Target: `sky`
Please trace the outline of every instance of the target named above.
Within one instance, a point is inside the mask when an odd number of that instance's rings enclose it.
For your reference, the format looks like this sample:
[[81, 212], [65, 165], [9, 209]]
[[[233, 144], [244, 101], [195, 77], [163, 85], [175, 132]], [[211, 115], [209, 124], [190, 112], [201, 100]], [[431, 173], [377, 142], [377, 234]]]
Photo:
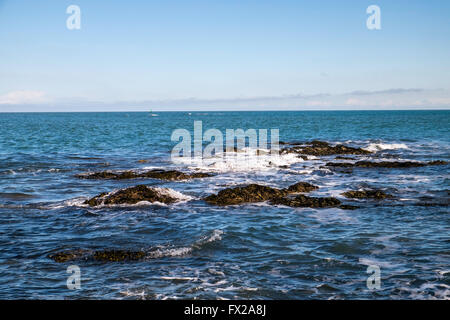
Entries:
[[[450, 109], [450, 1], [422, 0], [353, 0], [292, 1], [280, 0], [208, 0], [113, 1], [101, 0], [0, 0], [0, 112], [43, 111], [122, 111], [235, 110], [434, 109]], [[381, 14], [381, 30], [369, 30], [365, 23], [370, 15], [365, 11], [370, 4], [379, 6]], [[78, 5], [81, 11], [81, 29], [69, 30], [65, 22], [71, 15], [65, 12], [70, 5]]]

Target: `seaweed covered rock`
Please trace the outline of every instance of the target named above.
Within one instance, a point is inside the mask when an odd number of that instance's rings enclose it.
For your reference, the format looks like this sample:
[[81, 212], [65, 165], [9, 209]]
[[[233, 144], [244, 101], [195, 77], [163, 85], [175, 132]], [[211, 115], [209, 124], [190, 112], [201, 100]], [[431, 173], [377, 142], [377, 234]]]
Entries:
[[315, 190], [319, 188], [318, 187], [309, 183], [305, 182], [299, 182], [295, 184], [290, 186], [286, 189], [285, 190], [289, 193], [311, 192]]
[[54, 254], [50, 254], [48, 257], [56, 262], [60, 263], [77, 260], [91, 260], [107, 262], [134, 261], [141, 260], [145, 258], [146, 252], [142, 250], [132, 251], [134, 250], [117, 250], [113, 249], [109, 250], [95, 250], [97, 251], [79, 249], [58, 252]]
[[90, 251], [82, 249], [75, 249], [73, 250], [63, 251], [48, 255], [48, 257], [56, 262], [62, 263], [64, 262], [82, 259], [88, 255]]
[[244, 203], [250, 203], [261, 202], [277, 198], [283, 197], [291, 193], [308, 192], [318, 189], [318, 187], [306, 182], [300, 182], [283, 189], [279, 189], [255, 184], [239, 187], [229, 188], [219, 191], [217, 195], [211, 195], [203, 199], [208, 203], [222, 206], [239, 204]]
[[335, 198], [331, 197], [311, 197], [303, 195], [299, 195], [295, 197], [290, 197], [278, 198], [271, 200], [270, 203], [274, 205], [284, 205], [292, 207], [301, 207], [318, 208], [322, 208], [337, 207], [341, 205], [341, 201]]
[[382, 161], [378, 162], [370, 161], [358, 161], [354, 163], [334, 162], [328, 162], [325, 166], [332, 167], [341, 167], [346, 168], [350, 167], [371, 168], [404, 168], [419, 167], [423, 167], [429, 165], [446, 165], [448, 162], [437, 160], [439, 161], [424, 162], [402, 161]]
[[182, 172], [175, 170], [154, 169], [149, 171], [139, 172], [129, 171], [115, 172], [107, 171], [84, 174], [77, 175], [78, 178], [87, 179], [113, 179], [120, 180], [125, 179], [146, 178], [150, 178], [157, 179], [174, 181], [175, 180], [186, 180], [190, 179], [199, 178], [211, 177], [212, 174], [200, 172], [192, 173], [191, 174]]
[[141, 201], [158, 202], [168, 204], [173, 203], [177, 201], [177, 199], [173, 197], [167, 192], [164, 191], [164, 189], [157, 189], [153, 188], [143, 185], [138, 185], [130, 188], [122, 189], [112, 193], [102, 193], [97, 196], [85, 201], [84, 203], [90, 206], [106, 205], [123, 204], [135, 204]]
[[392, 198], [392, 196], [380, 190], [360, 190], [356, 191], [348, 191], [341, 194], [347, 198], [362, 199], [366, 199], [368, 198], [382, 200], [380, 199]]
[[230, 205], [234, 205], [244, 203], [248, 203], [261, 202], [276, 198], [285, 196], [287, 193], [283, 190], [255, 184], [251, 184], [246, 186], [242, 187], [229, 188], [219, 191], [217, 195], [210, 195], [204, 199], [207, 203], [223, 206]]
[[115, 262], [124, 261], [134, 261], [143, 259], [146, 255], [145, 251], [140, 250], [136, 251], [124, 250], [103, 250], [101, 251], [95, 251], [93, 255], [92, 256], [93, 259], [99, 261]]
[[326, 142], [316, 140], [304, 143], [303, 145], [295, 145], [294, 147], [282, 149], [280, 153], [292, 153], [292, 152], [301, 154], [317, 156], [342, 155], [346, 155], [350, 154], [355, 155], [365, 155], [370, 154], [373, 152], [360, 148], [356, 148], [343, 145], [339, 144], [333, 146]]

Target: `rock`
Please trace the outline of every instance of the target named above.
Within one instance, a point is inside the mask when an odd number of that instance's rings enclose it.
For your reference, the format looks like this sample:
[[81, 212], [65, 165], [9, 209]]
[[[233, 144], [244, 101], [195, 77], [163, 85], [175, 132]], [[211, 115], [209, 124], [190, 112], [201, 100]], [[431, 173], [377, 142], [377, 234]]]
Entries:
[[317, 156], [323, 156], [348, 154], [359, 155], [365, 155], [373, 153], [364, 149], [351, 147], [340, 144], [333, 146], [326, 142], [314, 140], [302, 146], [297, 146], [290, 148], [281, 149], [281, 153], [292, 153], [292, 152], [301, 154]]
[[336, 156], [335, 159], [338, 160], [356, 160], [355, 158], [349, 157], [340, 156]]
[[282, 198], [277, 198], [270, 201], [271, 204], [276, 205], [284, 205], [292, 207], [298, 207], [321, 208], [336, 207], [341, 205], [341, 201], [335, 198], [329, 197], [311, 197], [303, 195], [298, 195], [298, 196], [291, 198], [286, 197]]
[[212, 174], [199, 172], [194, 173], [190, 174], [185, 173], [175, 170], [170, 170], [155, 169], [139, 173], [132, 171], [114, 172], [108, 171], [77, 175], [78, 178], [87, 179], [114, 179], [119, 180], [126, 179], [145, 178], [149, 178], [174, 181], [175, 180], [186, 180], [196, 178], [202, 178], [214, 176]]
[[355, 210], [361, 208], [358, 206], [356, 206], [345, 204], [341, 205], [340, 204], [339, 208], [345, 210]]
[[89, 252], [88, 250], [78, 249], [74, 249], [76, 250], [64, 251], [53, 254], [48, 255], [48, 257], [56, 262], [62, 263], [63, 262], [71, 261], [81, 259], [85, 257]]
[[203, 199], [208, 203], [222, 206], [239, 204], [246, 203], [263, 202], [277, 197], [281, 197], [287, 194], [284, 190], [277, 189], [266, 186], [259, 185], [255, 184], [250, 184], [250, 185], [242, 187], [229, 188], [219, 191], [217, 195], [211, 195]]
[[292, 193], [309, 192], [318, 189], [318, 187], [309, 183], [305, 182], [300, 182], [290, 186], [286, 189], [285, 189], [288, 193]]
[[106, 205], [123, 204], [135, 204], [141, 201], [158, 202], [168, 204], [173, 203], [177, 201], [177, 199], [156, 189], [143, 185], [138, 185], [130, 188], [122, 189], [113, 193], [103, 193], [84, 202], [90, 206]]
[[428, 165], [447, 165], [448, 163], [448, 162], [440, 160], [434, 160], [436, 161], [432, 161], [428, 162]]
[[261, 202], [277, 198], [283, 197], [291, 193], [308, 192], [318, 189], [318, 187], [305, 182], [299, 182], [285, 189], [279, 189], [255, 184], [251, 184], [246, 186], [240, 187], [229, 188], [219, 191], [217, 195], [210, 195], [203, 200], [211, 204], [223, 206], [240, 204], [245, 203], [250, 203]]
[[299, 155], [298, 157], [304, 160], [305, 161], [309, 160], [308, 159], [308, 157], [304, 155]]
[[146, 255], [147, 254], [143, 251], [139, 251], [119, 250], [104, 250], [100, 251], [95, 251], [92, 257], [94, 260], [101, 261], [115, 262], [124, 261], [134, 261], [143, 259]]
[[354, 163], [332, 162], [328, 162], [325, 166], [334, 167], [342, 167], [346, 168], [350, 167], [371, 168], [404, 168], [419, 167], [423, 167], [429, 165], [444, 165], [448, 162], [437, 160], [439, 161], [423, 162], [401, 161], [383, 161], [379, 162], [365, 161], [358, 161]]
[[80, 249], [76, 249], [74, 250], [64, 251], [49, 255], [48, 257], [56, 262], [60, 263], [77, 260], [91, 260], [107, 262], [132, 261], [141, 260], [146, 257], [146, 252], [142, 250], [135, 251], [129, 250], [114, 250], [116, 249], [108, 250], [98, 250], [96, 251]]
[[341, 194], [347, 198], [365, 199], [369, 198], [376, 199], [381, 199], [392, 198], [392, 196], [380, 190], [361, 190], [357, 191], [348, 191]]

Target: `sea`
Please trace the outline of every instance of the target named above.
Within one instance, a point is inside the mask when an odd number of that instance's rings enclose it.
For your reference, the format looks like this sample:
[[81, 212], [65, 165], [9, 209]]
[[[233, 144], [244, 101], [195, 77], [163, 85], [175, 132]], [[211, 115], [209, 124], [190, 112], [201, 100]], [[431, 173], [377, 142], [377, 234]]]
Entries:
[[[332, 170], [325, 164], [336, 160], [334, 156], [299, 158], [292, 154], [281, 155], [277, 162], [248, 159], [243, 163], [173, 163], [171, 153], [177, 142], [171, 138], [175, 130], [182, 129], [194, 136], [194, 122], [201, 121], [203, 133], [212, 128], [224, 133], [228, 129], [278, 129], [279, 140], [285, 142], [317, 140], [366, 149], [373, 153], [357, 159], [376, 161], [450, 161], [450, 110], [431, 111], [342, 111], [192, 112], [30, 113], [0, 113], [0, 299], [450, 299], [450, 165], [403, 168], [356, 168], [350, 171]], [[295, 208], [262, 202], [229, 206], [217, 206], [206, 203], [203, 198], [226, 188], [255, 184], [283, 188], [303, 180], [320, 187], [309, 196], [336, 198], [359, 207], [355, 211], [336, 208]], [[163, 188], [180, 201], [170, 204], [142, 202], [133, 205], [87, 206], [84, 201], [98, 194], [138, 185]], [[108, 180], [80, 179], [77, 175], [91, 172], [153, 169], [173, 169], [188, 173], [209, 171], [211, 177], [179, 181], [150, 179]], [[48, 257], [55, 252], [76, 249], [101, 250], [147, 250], [153, 254], [136, 261], [109, 262], [86, 259], [58, 263]], [[381, 189], [394, 197], [382, 200], [364, 199], [348, 201], [341, 193], [350, 190], [362, 190], [368, 188]], [[77, 275], [79, 286], [69, 286]]]

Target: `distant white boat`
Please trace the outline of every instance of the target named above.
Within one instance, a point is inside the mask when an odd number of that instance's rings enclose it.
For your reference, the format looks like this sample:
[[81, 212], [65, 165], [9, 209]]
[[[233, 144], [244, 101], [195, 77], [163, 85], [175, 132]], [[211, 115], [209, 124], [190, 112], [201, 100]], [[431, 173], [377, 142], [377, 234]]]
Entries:
[[159, 116], [157, 115], [159, 114], [156, 114], [152, 113], [152, 110], [150, 110], [150, 116], [155, 117]]

